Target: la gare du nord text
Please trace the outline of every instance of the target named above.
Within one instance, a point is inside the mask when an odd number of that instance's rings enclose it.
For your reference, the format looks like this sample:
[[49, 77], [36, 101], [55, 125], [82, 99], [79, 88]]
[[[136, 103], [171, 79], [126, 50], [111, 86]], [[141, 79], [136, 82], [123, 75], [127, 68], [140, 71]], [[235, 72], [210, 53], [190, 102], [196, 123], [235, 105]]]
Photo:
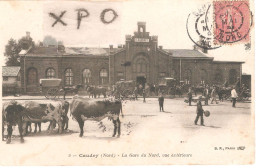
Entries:
[[[94, 158], [102, 157], [106, 157], [115, 158], [116, 156], [127, 157], [160, 157], [160, 154], [159, 153], [155, 153], [141, 154], [133, 154], [135, 153], [126, 154], [124, 153], [120, 155], [113, 154], [111, 153], [112, 154], [106, 153], [102, 153], [104, 154], [79, 154], [79, 157]], [[169, 157], [169, 154], [163, 154], [163, 157]]]
[[[109, 8], [107, 8], [103, 10], [102, 11], [100, 14], [100, 18], [101, 22], [105, 24], [109, 24], [115, 21], [118, 16], [117, 12], [113, 9]], [[75, 10], [76, 14], [77, 22], [77, 29], [81, 28], [80, 27], [81, 22], [83, 18], [86, 19], [88, 17], [90, 17], [90, 14], [88, 10], [84, 8], [80, 8]], [[67, 26], [67, 23], [63, 20], [62, 19], [66, 13], [67, 11], [65, 10], [63, 11], [61, 11], [60, 14], [56, 14], [52, 12], [49, 13], [49, 16], [53, 18], [55, 20], [52, 25], [53, 28], [57, 23], [63, 24], [61, 25], [66, 26]], [[107, 19], [105, 18], [109, 15], [113, 16], [111, 17], [113, 18]]]

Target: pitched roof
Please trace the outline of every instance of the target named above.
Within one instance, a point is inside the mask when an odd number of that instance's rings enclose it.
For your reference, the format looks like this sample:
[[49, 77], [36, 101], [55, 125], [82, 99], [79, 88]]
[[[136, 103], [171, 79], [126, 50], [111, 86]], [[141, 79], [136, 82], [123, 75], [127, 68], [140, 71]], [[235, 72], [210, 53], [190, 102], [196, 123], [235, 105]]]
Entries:
[[20, 66], [3, 66], [2, 69], [2, 76], [5, 77], [16, 77], [18, 74], [20, 70]]
[[199, 58], [212, 59], [212, 57], [209, 57], [197, 50], [185, 49], [162, 49], [171, 55], [172, 57], [176, 57], [191, 58]]
[[[108, 56], [110, 51], [110, 49], [108, 48], [98, 48], [80, 47], [64, 47], [63, 51], [59, 50], [58, 49], [58, 48], [54, 46], [51, 46], [47, 47], [35, 47], [30, 50], [26, 55], [27, 56], [69, 56], [77, 55], [88, 56]], [[113, 48], [112, 51], [114, 53], [124, 50], [124, 48]]]

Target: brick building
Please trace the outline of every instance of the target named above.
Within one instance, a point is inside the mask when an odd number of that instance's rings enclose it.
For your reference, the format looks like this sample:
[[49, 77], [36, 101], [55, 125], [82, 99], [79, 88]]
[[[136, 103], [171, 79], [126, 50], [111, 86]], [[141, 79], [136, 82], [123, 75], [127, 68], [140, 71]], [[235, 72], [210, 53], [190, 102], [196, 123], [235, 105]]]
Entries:
[[241, 76], [242, 70], [242, 62], [214, 61], [214, 57], [209, 57], [197, 50], [179, 49], [163, 49], [163, 47], [158, 45], [158, 36], [151, 36], [146, 30], [146, 26], [145, 22], [138, 22], [138, 28], [134, 35], [126, 35], [125, 44], [117, 47], [111, 45], [107, 48], [67, 47], [61, 46], [35, 47], [21, 53], [21, 82], [24, 92], [37, 92], [39, 85], [39, 79], [46, 78], [61, 78], [64, 85], [86, 84], [101, 85], [110, 85], [121, 79], [134, 80], [140, 84], [146, 83], [153, 84], [157, 84], [161, 78], [168, 77], [172, 77], [180, 81], [192, 84], [206, 83], [210, 84], [215, 83], [219, 83], [223, 84], [226, 79], [231, 85], [236, 82], [237, 78]]

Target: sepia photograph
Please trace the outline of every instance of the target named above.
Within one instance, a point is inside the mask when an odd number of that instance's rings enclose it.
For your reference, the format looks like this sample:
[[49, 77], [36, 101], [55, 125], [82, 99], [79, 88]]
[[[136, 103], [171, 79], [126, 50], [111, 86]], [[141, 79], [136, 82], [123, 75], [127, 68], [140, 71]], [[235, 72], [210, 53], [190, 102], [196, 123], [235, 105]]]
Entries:
[[251, 165], [255, 163], [255, 12], [254, 0], [165, 0], [71, 1], [0, 1], [1, 24], [0, 59], [2, 75], [1, 100], [2, 111], [1, 120], [2, 140], [0, 144], [0, 166], [86, 166], [171, 165]]

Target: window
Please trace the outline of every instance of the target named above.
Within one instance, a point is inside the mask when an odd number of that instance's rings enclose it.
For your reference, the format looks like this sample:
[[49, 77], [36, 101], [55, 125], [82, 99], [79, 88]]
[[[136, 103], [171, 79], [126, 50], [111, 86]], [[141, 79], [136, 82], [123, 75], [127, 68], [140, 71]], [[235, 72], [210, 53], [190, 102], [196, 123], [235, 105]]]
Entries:
[[165, 77], [166, 75], [166, 73], [165, 72], [161, 72], [159, 75], [161, 76], [159, 77]]
[[237, 80], [237, 71], [235, 69], [231, 69], [229, 72], [229, 84], [235, 84], [235, 83]]
[[121, 81], [119, 80], [124, 79], [124, 73], [122, 72], [118, 72], [117, 75], [117, 81]]
[[48, 68], [46, 72], [46, 78], [49, 78], [47, 79], [51, 78], [55, 78], [55, 70], [52, 68]]
[[186, 69], [184, 73], [184, 78], [185, 84], [191, 84], [191, 80], [192, 74], [190, 69]]
[[28, 71], [27, 77], [27, 81], [28, 85], [33, 85], [37, 84], [37, 70], [34, 68], [30, 68]]
[[137, 72], [140, 73], [146, 73], [147, 71], [147, 65], [145, 60], [144, 59], [140, 59], [139, 61], [138, 59], [137, 66]]
[[3, 77], [3, 81], [8, 81], [8, 77], [4, 76], [6, 77]]
[[108, 82], [108, 78], [107, 80], [108, 76], [108, 73], [106, 69], [101, 69], [100, 72], [100, 84], [107, 84]]
[[223, 74], [221, 69], [217, 69], [215, 75], [214, 80], [215, 78], [215, 83], [220, 84], [222, 81], [223, 83]]
[[177, 77], [176, 72], [173, 68], [171, 72], [171, 77], [174, 78], [176, 78]]
[[70, 69], [66, 69], [65, 72], [65, 84], [66, 86], [70, 86], [73, 85], [73, 74], [72, 69], [68, 68]]
[[208, 79], [207, 75], [207, 71], [205, 69], [201, 69], [200, 71], [200, 75], [201, 79], [200, 83], [203, 84], [207, 83], [207, 79]]
[[83, 76], [83, 83], [85, 84], [89, 84], [90, 82], [91, 75], [91, 71], [88, 69], [84, 69], [82, 74]]

